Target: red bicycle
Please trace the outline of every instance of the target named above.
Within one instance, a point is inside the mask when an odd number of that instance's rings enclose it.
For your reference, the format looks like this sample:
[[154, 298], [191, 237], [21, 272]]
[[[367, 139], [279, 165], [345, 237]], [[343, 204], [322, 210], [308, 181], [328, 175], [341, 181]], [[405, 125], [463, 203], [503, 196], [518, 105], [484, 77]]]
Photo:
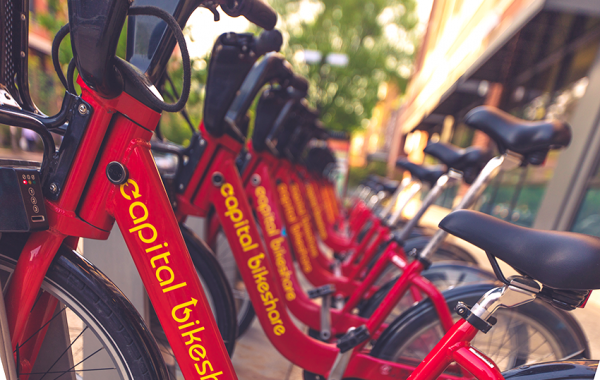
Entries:
[[[139, 316], [111, 282], [73, 250], [79, 237], [105, 239], [116, 220], [124, 236], [182, 372], [186, 378], [217, 379], [236, 378], [215, 322], [207, 303], [150, 153], [149, 139], [161, 113], [152, 108], [175, 110], [185, 102], [189, 88], [189, 62], [183, 37], [175, 19], [183, 23], [195, 7], [185, 2], [176, 7], [175, 18], [154, 7], [133, 7], [126, 1], [110, 0], [84, 4], [75, 0], [69, 3], [69, 27], [61, 32], [63, 36], [70, 30], [75, 59], [66, 78], [67, 86], [72, 89], [72, 70], [76, 65], [80, 73], [81, 98], [68, 91], [61, 113], [54, 118], [38, 114], [28, 96], [22, 61], [17, 61], [20, 74], [0, 77], [8, 88], [0, 110], [0, 121], [35, 130], [45, 141], [46, 159], [39, 170], [16, 165], [3, 166], [3, 171], [13, 173], [8, 183], [18, 187], [10, 189], [11, 200], [27, 214], [23, 221], [19, 214], [3, 215], [3, 220], [27, 223], [4, 228], [0, 248], [2, 267], [10, 276], [6, 292], [6, 309], [11, 342], [20, 378], [69, 375], [102, 372], [104, 377], [165, 379], [169, 376], [156, 345]], [[229, 125], [219, 138], [205, 130], [207, 141], [201, 164], [205, 164], [205, 179], [194, 205], [207, 211], [212, 200], [231, 240], [238, 243], [234, 248], [245, 282], [255, 284], [250, 295], [258, 309], [258, 317], [287, 357], [298, 352], [283, 345], [284, 340], [304, 337], [282, 309], [283, 296], [274, 277], [257, 230], [249, 221], [251, 210], [234, 163], [236, 149], [242, 145]], [[116, 41], [127, 15], [155, 15], [165, 21], [153, 35], [161, 35], [156, 50], [165, 63], [176, 41], [180, 44], [184, 61], [184, 89], [181, 100], [174, 105], [166, 105], [154, 97], [149, 81], [129, 64], [114, 57]], [[441, 359], [428, 361], [438, 366], [430, 370], [416, 369], [410, 365], [377, 359], [360, 350], [365, 344], [364, 329], [357, 329], [340, 338], [336, 346], [316, 342], [310, 347], [320, 360], [306, 367], [333, 379], [345, 377], [369, 378], [418, 376], [456, 378], [442, 373]], [[500, 376], [499, 371], [481, 369], [488, 361], [475, 350], [453, 350], [451, 358], [478, 377]], [[267, 27], [273, 27], [274, 20], [264, 20], [272, 13], [258, 2], [243, 2], [233, 8], [223, 5], [231, 13], [247, 11], [248, 17]], [[99, 348], [78, 358], [73, 344], [88, 331], [99, 341]], [[477, 319], [471, 318], [455, 327], [464, 333], [460, 342], [468, 342], [476, 333]], [[26, 46], [26, 28], [3, 24], [3, 35], [8, 25], [22, 45]], [[72, 339], [64, 328], [72, 317], [84, 323]], [[56, 154], [48, 129], [65, 135], [61, 148]], [[112, 363], [112, 367], [94, 367], [91, 362], [103, 354]], [[565, 145], [565, 139], [556, 140], [552, 139], [538, 141], [535, 147], [542, 150], [549, 144]], [[161, 60], [153, 61], [147, 72], [161, 71]], [[14, 1], [17, 6], [16, 21], [28, 12]], [[3, 46], [3, 57], [15, 58], [14, 51]], [[40, 350], [48, 340], [55, 350]], [[445, 343], [436, 353], [445, 353], [450, 346]], [[57, 329], [49, 327], [55, 321], [61, 321]], [[20, 194], [29, 194], [27, 205]], [[46, 361], [38, 354], [50, 355]]]
[[[376, 342], [378, 355], [391, 355], [393, 360], [420, 345], [419, 355], [425, 350], [423, 340], [415, 341], [427, 328], [423, 325], [407, 334], [406, 326], [414, 327], [414, 323], [407, 324], [405, 320], [385, 330], [384, 319], [411, 285], [423, 290], [430, 296], [436, 307], [433, 316], [439, 312], [445, 329], [449, 329], [454, 322], [446, 303], [457, 302], [458, 292], [446, 300], [433, 286], [418, 274], [424, 269], [420, 260], [409, 265], [396, 254], [397, 245], [393, 244], [386, 251], [386, 256], [362, 283], [356, 285], [351, 297], [342, 310], [330, 309], [325, 301], [321, 309], [310, 300], [301, 288], [295, 276], [288, 244], [282, 233], [295, 227], [284, 228], [284, 215], [296, 212], [296, 208], [280, 211], [279, 206], [291, 197], [281, 193], [280, 170], [287, 172], [285, 161], [264, 149], [270, 145], [282, 145], [277, 151], [303, 147], [300, 141], [308, 141], [314, 132], [314, 128], [279, 128], [283, 119], [274, 104], [286, 105], [295, 104], [295, 93], [286, 85], [292, 82], [299, 83], [280, 56], [270, 53], [250, 71], [221, 126], [225, 131], [245, 125], [246, 112], [254, 97], [267, 81], [276, 81], [282, 84], [273, 86], [263, 93], [257, 105], [257, 116], [252, 144], [247, 147], [250, 159], [244, 162], [241, 176], [233, 165], [244, 145], [229, 137], [241, 135], [237, 132], [219, 134], [215, 124], [205, 123], [200, 127], [204, 150], [199, 160], [191, 158], [184, 160], [182, 172], [187, 171], [186, 182], [173, 190], [173, 202], [177, 204], [176, 213], [183, 222], [187, 216], [207, 216], [214, 205], [215, 213], [231, 246], [243, 280], [263, 328], [273, 344], [289, 360], [312, 373], [325, 374], [333, 363], [332, 353], [336, 350], [332, 344], [325, 346], [307, 337], [292, 324], [286, 307], [310, 327], [331, 334], [324, 339], [338, 338], [350, 328], [358, 329], [345, 339], [352, 339], [360, 333], [362, 338]], [[357, 316], [351, 312], [367, 292], [374, 280], [388, 262], [403, 264], [408, 273], [395, 283], [393, 290], [372, 316]], [[532, 310], [538, 308], [539, 314], [520, 315], [519, 320], [535, 320], [538, 315], [561, 318], [569, 327], [574, 324], [568, 318], [542, 304], [531, 305]], [[585, 345], [567, 336], [570, 341], [555, 352], [556, 357], [569, 353], [579, 353], [586, 350]], [[487, 285], [460, 291], [460, 296], [474, 302], [494, 285]], [[258, 230], [251, 216], [255, 211], [263, 234], [266, 250], [262, 250]], [[298, 111], [293, 118], [302, 126], [312, 116]], [[524, 358], [520, 356], [511, 356], [501, 365], [510, 367]], [[365, 359], [360, 366], [370, 367], [376, 364]], [[430, 337], [425, 340], [433, 346], [436, 341]], [[294, 354], [300, 346], [305, 355]], [[225, 193], [215, 193], [215, 187], [222, 189]], [[366, 346], [366, 340], [359, 343], [360, 349]], [[506, 349], [497, 353], [502, 358]], [[417, 313], [422, 314], [424, 309], [419, 308]], [[331, 296], [331, 292], [319, 295]]]

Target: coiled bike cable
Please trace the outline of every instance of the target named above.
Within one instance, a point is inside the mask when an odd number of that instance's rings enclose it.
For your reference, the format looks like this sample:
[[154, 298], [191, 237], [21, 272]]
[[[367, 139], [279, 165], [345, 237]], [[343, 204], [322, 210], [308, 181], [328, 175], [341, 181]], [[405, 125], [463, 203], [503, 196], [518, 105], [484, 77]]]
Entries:
[[[158, 99], [155, 94], [149, 87], [153, 85], [147, 80], [146, 76], [129, 63], [119, 57], [115, 57], [114, 65], [122, 76], [126, 76], [132, 85], [144, 95], [145, 100], [149, 103], [151, 107], [168, 112], [177, 112], [183, 109], [189, 97], [191, 82], [191, 64], [186, 42], [181, 28], [177, 22], [171, 14], [155, 6], [140, 6], [129, 8], [128, 15], [133, 16], [154, 16], [163, 20], [171, 30], [179, 46], [182, 55], [183, 73], [183, 83], [182, 92], [177, 102], [170, 104]], [[66, 79], [62, 71], [58, 57], [59, 49], [61, 43], [64, 38], [70, 31], [69, 24], [65, 24], [56, 35], [52, 45], [52, 54], [53, 65], [61, 82], [70, 92], [75, 93], [73, 78], [74, 72], [76, 67], [73, 58], [69, 64]]]

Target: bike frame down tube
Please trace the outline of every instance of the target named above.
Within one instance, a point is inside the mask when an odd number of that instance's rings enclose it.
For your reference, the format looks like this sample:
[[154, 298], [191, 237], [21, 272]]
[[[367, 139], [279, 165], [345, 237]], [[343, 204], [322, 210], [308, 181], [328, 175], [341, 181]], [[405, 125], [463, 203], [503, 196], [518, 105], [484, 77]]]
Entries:
[[[318, 341], [308, 337], [295, 325], [288, 313], [284, 303], [285, 295], [281, 293], [270, 261], [266, 256], [266, 252], [257, 227], [253, 220], [253, 214], [239, 173], [235, 164], [236, 158], [243, 144], [228, 136], [214, 137], [207, 134], [202, 125], [201, 130], [207, 143], [206, 158], [206, 170], [202, 173], [194, 173], [186, 191], [177, 198], [188, 202], [185, 206], [189, 215], [205, 216], [213, 205], [228, 240], [257, 316], [265, 333], [270, 341], [281, 354], [293, 363], [310, 372], [327, 376], [339, 352], [336, 346]], [[405, 364], [391, 362], [375, 358], [363, 352], [354, 351], [348, 368], [345, 373], [346, 377], [374, 380], [407, 378], [414, 368]], [[458, 379], [458, 377], [442, 375], [442, 379]]]
[[[316, 286], [321, 286], [327, 284], [333, 284], [336, 288], [336, 295], [340, 294], [346, 297], [353, 293], [361, 284], [345, 277], [335, 276], [332, 272], [314, 259], [320, 254], [310, 223], [306, 214], [306, 208], [304, 203], [302, 197], [293, 197], [290, 187], [291, 180], [289, 177], [289, 166], [285, 165], [285, 161], [282, 161], [277, 168], [275, 177], [278, 181], [277, 188], [279, 203], [283, 211], [284, 219], [287, 233], [290, 237], [293, 249], [302, 272], [309, 282]], [[299, 208], [297, 202], [302, 204]]]
[[[320, 307], [308, 297], [297, 279], [289, 245], [285, 235], [285, 230], [281, 215], [280, 207], [277, 199], [275, 182], [270, 174], [271, 168], [276, 167], [278, 159], [267, 153], [255, 153], [250, 145], [249, 150], [252, 158], [242, 176], [247, 195], [256, 211], [257, 217], [269, 255], [272, 267], [277, 268], [276, 272], [280, 293], [285, 295], [285, 300], [288, 308], [299, 320], [315, 330], [321, 329], [320, 315], [321, 311]], [[367, 320], [358, 316], [335, 309], [330, 309], [332, 336], [345, 333], [350, 328], [365, 324]], [[382, 332], [387, 326], [381, 326], [378, 333]]]
[[[277, 166], [281, 161], [269, 153], [254, 151], [251, 144], [248, 148], [251, 158], [242, 176], [247, 194], [257, 212], [257, 216], [270, 257], [272, 266], [278, 269], [276, 273], [281, 294], [285, 294], [288, 307], [296, 317], [313, 329], [320, 329], [320, 310], [305, 294], [299, 285], [292, 263], [288, 242], [282, 237], [283, 225], [281, 214], [281, 207], [277, 201], [276, 185], [270, 173], [277, 170]], [[403, 272], [410, 266], [399, 253], [403, 252], [394, 241], [387, 248], [382, 257], [370, 271], [367, 277], [353, 293], [341, 312], [335, 309], [330, 310], [331, 318], [332, 336], [336, 331], [343, 333], [350, 327], [355, 327], [366, 323], [372, 336], [376, 339], [387, 326], [383, 322], [405, 293], [408, 285], [420, 297], [419, 290], [431, 298], [445, 330], [449, 330], [453, 323], [451, 315], [444, 298], [437, 288], [420, 275], [423, 268], [421, 264], [413, 264], [409, 270], [402, 275], [382, 302], [379, 308], [386, 312], [376, 312], [367, 320], [355, 316], [352, 312], [361, 300], [369, 296], [368, 292], [384, 270], [390, 264], [397, 265]]]
[[[81, 97], [92, 106], [93, 113], [83, 144], [94, 138], [96, 149], [80, 149], [58, 204], [47, 201], [51, 230], [32, 235], [20, 257], [7, 297], [12, 306], [8, 313], [13, 322], [14, 340], [17, 344], [23, 336], [23, 319], [22, 310], [29, 311], [51, 260], [65, 235], [88, 237], [102, 236], [94, 228], [104, 232], [105, 239], [116, 219], [182, 372], [186, 378], [215, 379], [237, 379], [219, 331], [199, 281], [151, 154], [149, 141], [160, 116], [125, 93], [113, 99], [103, 99], [79, 80], [83, 93]], [[106, 164], [117, 161], [127, 168], [128, 182], [120, 186], [109, 183], [105, 173]], [[26, 298], [22, 298], [19, 305], [15, 305], [15, 294], [25, 293], [22, 289], [27, 289]], [[72, 209], [60, 210], [67, 202], [71, 202]], [[22, 273], [28, 273], [33, 277], [25, 279]], [[30, 249], [36, 246], [40, 247], [35, 252]], [[79, 205], [73, 199], [81, 198]], [[65, 229], [58, 232], [51, 228]], [[97, 170], [91, 170], [95, 162]], [[75, 189], [71, 195], [67, 189]]]

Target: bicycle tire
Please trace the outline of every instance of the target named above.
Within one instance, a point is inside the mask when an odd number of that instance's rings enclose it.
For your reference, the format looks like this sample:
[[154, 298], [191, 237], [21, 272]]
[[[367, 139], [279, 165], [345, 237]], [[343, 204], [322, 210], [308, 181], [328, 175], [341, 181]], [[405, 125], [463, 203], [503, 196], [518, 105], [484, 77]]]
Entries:
[[[532, 364], [532, 360], [538, 358], [524, 357], [521, 345], [530, 341], [538, 333], [554, 341], [548, 343], [555, 359], [539, 358], [544, 361], [558, 360], [566, 357], [589, 358], [590, 352], [587, 341], [581, 328], [574, 318], [566, 312], [559, 310], [540, 300], [535, 301], [512, 309], [501, 309], [495, 315], [499, 321], [488, 334], [478, 334], [473, 342], [474, 346], [495, 361], [499, 368], [506, 370], [525, 364]], [[370, 355], [385, 360], [405, 360], [408, 352], [413, 356], [411, 362], [420, 362], [419, 357], [428, 353], [441, 337], [442, 331], [438, 332], [437, 337], [432, 333], [439, 324], [438, 316], [430, 300], [425, 300], [411, 308], [394, 321], [382, 334], [373, 347]], [[451, 289], [443, 293], [450, 310], [454, 309], [459, 300], [471, 306], [486, 292], [496, 286], [493, 284], [481, 284]], [[499, 356], [502, 346], [491, 352], [491, 342], [495, 342], [491, 334], [503, 324], [508, 325], [501, 343], [514, 337], [517, 341], [517, 347], [509, 347], [508, 355], [515, 356], [512, 362], [503, 360], [512, 358]], [[525, 337], [520, 329], [517, 334], [507, 335], [513, 320], [530, 322], [525, 328], [538, 330], [533, 334]], [[478, 345], [477, 339], [482, 337], [489, 342], [488, 349]], [[422, 340], [426, 343], [425, 347], [419, 347], [418, 337], [423, 334]], [[412, 347], [408, 346], [413, 342], [418, 343]], [[454, 313], [454, 318], [458, 321], [458, 316]], [[536, 347], [533, 353], [541, 347]]]
[[226, 237], [219, 226], [217, 236], [213, 239], [214, 245], [212, 248], [216, 255], [216, 258], [224, 272], [230, 287], [234, 293], [235, 305], [237, 316], [237, 338], [241, 336], [248, 330], [255, 318], [255, 311], [248, 295], [236, 262]]
[[[498, 279], [491, 273], [474, 265], [461, 262], [436, 262], [431, 265], [431, 267], [421, 273], [421, 276], [425, 278], [435, 285], [441, 291], [467, 285], [483, 283], [495, 283]], [[381, 288], [371, 297], [359, 305], [359, 314], [366, 318], [370, 317], [374, 311], [378, 308], [389, 291], [392, 288], [401, 272], [394, 266], [387, 266], [386, 271], [390, 270], [389, 274], [383, 273], [375, 284]], [[386, 323], [391, 323], [405, 311], [409, 309], [414, 303], [412, 296], [408, 292], [398, 303], [386, 319]], [[393, 272], [397, 274], [391, 279]]]
[[[46, 274], [41, 290], [48, 292], [59, 300], [61, 305], [66, 306], [59, 313], [70, 311], [82, 321], [92, 331], [115, 366], [119, 376], [112, 376], [102, 367], [102, 375], [114, 378], [137, 379], [155, 379], [160, 380], [168, 378], [167, 370], [157, 345], [141, 317], [123, 293], [100, 271], [76, 252], [62, 245]], [[13, 271], [18, 257], [27, 239], [28, 234], [0, 234], [0, 266], [5, 279]], [[76, 366], [72, 371], [85, 380], [85, 373], [92, 373], [94, 369], [87, 369], [79, 374]], [[39, 353], [37, 363], [43, 361], [40, 355], [57, 355], [47, 350]], [[56, 368], [51, 368], [45, 373], [56, 373]], [[36, 373], [41, 370], [33, 365]], [[76, 347], [72, 343], [67, 349]], [[49, 329], [54, 325], [50, 324]]]

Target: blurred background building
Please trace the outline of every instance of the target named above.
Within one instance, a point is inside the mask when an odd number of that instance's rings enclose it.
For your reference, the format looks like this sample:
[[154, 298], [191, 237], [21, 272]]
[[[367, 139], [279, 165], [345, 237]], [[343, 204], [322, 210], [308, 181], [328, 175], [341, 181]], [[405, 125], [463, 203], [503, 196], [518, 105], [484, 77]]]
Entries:
[[[573, 141], [568, 149], [550, 154], [543, 166], [520, 169], [502, 174], [488, 189], [477, 206], [480, 210], [521, 225], [547, 229], [571, 230], [600, 236], [600, 129], [600, 1], [592, 0], [434, 0], [428, 25], [414, 64], [414, 71], [400, 109], [390, 114], [392, 132], [388, 130], [389, 148], [385, 149], [388, 175], [395, 175], [394, 163], [398, 157], [405, 156], [416, 162], [424, 162], [422, 151], [428, 140], [448, 142], [463, 147], [474, 145], [495, 148], [487, 137], [464, 126], [461, 121], [466, 113], [475, 106], [486, 104], [496, 106], [516, 116], [530, 120], [556, 118], [569, 122], [573, 128]], [[443, 198], [444, 206], [449, 208], [464, 189], [453, 188]]]

